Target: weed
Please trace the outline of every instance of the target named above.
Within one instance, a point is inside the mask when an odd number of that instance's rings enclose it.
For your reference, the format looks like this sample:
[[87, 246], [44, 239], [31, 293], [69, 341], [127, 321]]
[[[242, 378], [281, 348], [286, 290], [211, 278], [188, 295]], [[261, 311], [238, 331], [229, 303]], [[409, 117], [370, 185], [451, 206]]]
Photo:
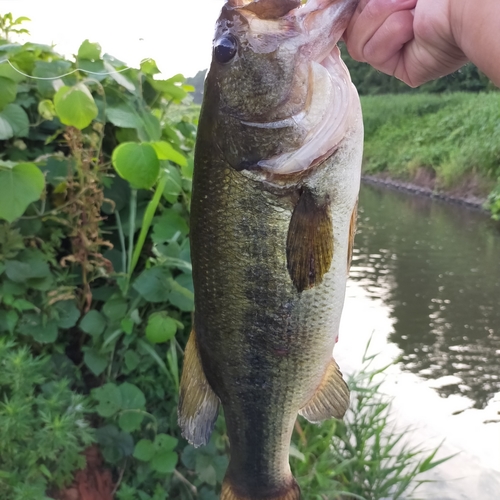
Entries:
[[500, 93], [473, 94], [456, 93], [441, 95], [430, 94], [367, 96], [362, 98], [365, 127], [365, 145], [364, 168], [365, 172], [384, 172], [394, 177], [412, 180], [420, 167], [432, 168], [435, 173], [435, 188], [452, 189], [462, 184], [467, 177], [472, 175], [480, 177], [479, 192], [473, 194], [485, 196], [495, 180], [500, 174]]
[[374, 370], [370, 368], [374, 356], [367, 357], [365, 352], [364, 363], [360, 371], [349, 378], [349, 384], [352, 394], [351, 406], [343, 421], [327, 421], [318, 427], [301, 420], [294, 447], [301, 452], [292, 454], [292, 466], [302, 486], [305, 498], [313, 500], [330, 500], [354, 498], [364, 500], [398, 499], [412, 494], [423, 481], [418, 479], [422, 474], [451, 458], [434, 459], [439, 448], [429, 452], [418, 446], [411, 446], [405, 443], [408, 430], [395, 430], [390, 415], [391, 404], [390, 399], [382, 394], [381, 387], [383, 380], [379, 376], [386, 369]]

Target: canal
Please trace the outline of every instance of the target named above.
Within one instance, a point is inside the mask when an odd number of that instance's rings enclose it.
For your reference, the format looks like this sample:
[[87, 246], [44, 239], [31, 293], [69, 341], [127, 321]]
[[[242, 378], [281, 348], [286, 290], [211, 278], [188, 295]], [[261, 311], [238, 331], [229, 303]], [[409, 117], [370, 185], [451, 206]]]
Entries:
[[370, 353], [379, 353], [377, 363], [381, 366], [394, 361], [388, 372], [382, 389], [393, 399], [392, 412], [398, 429], [411, 428], [411, 442], [431, 448], [444, 441], [439, 456], [457, 454], [453, 459], [431, 472], [426, 478], [434, 481], [417, 490], [416, 497], [444, 500], [476, 499], [491, 500], [500, 498], [500, 226], [478, 211], [376, 185], [364, 184], [361, 191], [358, 231], [339, 340], [334, 354], [345, 372], [359, 370], [366, 343], [371, 339]]

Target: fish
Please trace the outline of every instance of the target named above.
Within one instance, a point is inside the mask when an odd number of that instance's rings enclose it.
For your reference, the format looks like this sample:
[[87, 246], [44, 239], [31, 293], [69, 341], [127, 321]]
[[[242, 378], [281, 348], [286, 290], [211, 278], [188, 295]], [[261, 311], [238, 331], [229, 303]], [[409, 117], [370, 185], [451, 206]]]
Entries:
[[298, 500], [302, 495], [289, 466], [290, 441], [298, 414], [315, 423], [331, 418], [342, 418], [349, 406], [349, 390], [332, 355], [337, 338], [353, 247], [363, 144], [363, 125], [359, 97], [336, 45], [357, 5], [357, 0], [226, 0], [216, 25], [211, 66], [206, 78], [196, 146], [190, 218], [190, 236], [195, 302], [193, 328], [186, 346], [179, 393], [178, 422], [183, 436], [196, 447], [207, 444], [222, 406], [230, 445], [230, 460], [221, 489], [221, 500]]

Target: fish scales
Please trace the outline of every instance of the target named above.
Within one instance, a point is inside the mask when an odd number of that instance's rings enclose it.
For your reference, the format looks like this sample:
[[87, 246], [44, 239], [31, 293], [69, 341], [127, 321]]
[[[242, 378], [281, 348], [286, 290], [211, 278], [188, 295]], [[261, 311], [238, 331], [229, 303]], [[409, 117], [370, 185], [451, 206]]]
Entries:
[[[307, 86], [324, 78], [320, 69], [294, 70], [299, 56], [288, 46], [275, 74], [265, 76], [276, 84], [289, 85], [288, 99], [276, 91], [274, 108], [269, 110], [270, 127], [258, 103], [263, 95], [253, 72], [270, 69], [270, 62], [281, 49], [262, 54], [240, 41], [239, 65], [249, 64], [243, 73], [248, 79], [224, 83], [231, 75], [224, 58], [231, 52], [216, 53], [212, 67], [207, 79], [197, 141], [191, 213], [191, 242], [195, 296], [194, 328], [187, 349], [181, 384], [179, 420], [184, 436], [197, 446], [207, 443], [221, 403], [224, 411], [232, 455], [220, 497], [225, 500], [298, 500], [300, 491], [291, 474], [288, 460], [291, 435], [299, 411], [311, 421], [342, 415], [348, 404], [348, 392], [332, 356], [343, 306], [360, 173], [362, 130], [359, 102], [345, 73], [341, 75], [351, 101], [341, 140], [334, 145], [331, 132], [326, 132], [328, 144], [304, 161], [300, 149], [312, 131], [297, 132], [301, 119], [286, 121], [293, 108], [315, 109]], [[230, 50], [232, 28], [238, 23], [263, 21], [245, 11], [239, 19], [242, 0], [231, 0], [223, 11], [217, 36], [227, 36]], [[311, 16], [337, 3], [346, 4], [350, 13], [357, 2], [310, 0]], [[273, 16], [283, 8], [273, 0], [260, 0], [259, 15], [266, 11], [265, 1], [271, 2]], [[234, 92], [247, 95], [244, 106], [240, 97], [232, 99]], [[259, 53], [265, 62], [263, 67], [258, 60]], [[307, 10], [297, 7], [298, 15]], [[278, 164], [267, 165], [268, 159]]]

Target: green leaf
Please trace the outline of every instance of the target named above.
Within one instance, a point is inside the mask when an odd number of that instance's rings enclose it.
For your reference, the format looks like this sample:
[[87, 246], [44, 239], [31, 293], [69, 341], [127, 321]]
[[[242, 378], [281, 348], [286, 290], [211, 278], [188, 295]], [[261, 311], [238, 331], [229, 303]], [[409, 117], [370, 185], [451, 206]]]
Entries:
[[[0, 64], [0, 77], [4, 77], [17, 83], [19, 83], [27, 78], [21, 74], [17, 71], [10, 65], [3, 63], [4, 64]], [[17, 67], [17, 65], [13, 64], [13, 65]]]
[[146, 74], [152, 76], [156, 74], [159, 74], [160, 72], [154, 60], [150, 58], [149, 58], [142, 61], [141, 60], [140, 67], [141, 71]]
[[74, 165], [73, 160], [54, 156], [50, 156], [44, 160], [44, 164], [40, 167], [45, 176], [47, 183], [52, 185], [55, 187], [66, 180], [66, 178], [74, 172]]
[[96, 377], [102, 374], [108, 365], [108, 359], [106, 356], [99, 353], [93, 349], [89, 349], [91, 350], [86, 351], [84, 355], [84, 361], [86, 365], [92, 372]]
[[76, 305], [75, 300], [68, 300], [66, 301], [61, 301], [56, 303], [54, 309], [58, 314], [59, 318], [56, 320], [59, 328], [69, 329], [73, 327], [77, 322], [80, 317], [80, 312]]
[[120, 145], [113, 151], [112, 160], [113, 165], [119, 175], [130, 183], [135, 189], [150, 189], [157, 181], [160, 170], [160, 164], [154, 149], [150, 144], [125, 143]]
[[125, 411], [119, 415], [118, 425], [121, 429], [126, 432], [132, 432], [140, 429], [142, 422], [144, 418], [144, 414], [139, 412]]
[[198, 454], [196, 457], [196, 471], [200, 480], [210, 485], [215, 486], [216, 482], [216, 471], [212, 463], [213, 461], [213, 457], [209, 455], [203, 454]]
[[5, 119], [0, 117], [0, 140], [6, 140], [11, 138], [14, 136], [14, 132], [12, 127], [10, 123]]
[[177, 74], [165, 80], [165, 82], [175, 84], [175, 83], [179, 83], [181, 84], [185, 82], [186, 80], [186, 78], [180, 73]]
[[121, 72], [119, 73], [115, 67], [110, 64], [106, 59], [104, 62], [104, 66], [107, 72], [109, 72], [112, 79], [120, 85], [127, 89], [129, 92], [134, 93], [136, 89], [134, 84], [124, 76]]
[[150, 315], [146, 329], [146, 336], [151, 343], [164, 343], [171, 339], [175, 336], [177, 329], [177, 323], [171, 318], [170, 318], [167, 312], [157, 312]]
[[[35, 68], [33, 71], [33, 76], [43, 79], [35, 81], [42, 96], [47, 98], [51, 98], [59, 87], [63, 82], [60, 78], [56, 78], [71, 70], [71, 64], [69, 61], [61, 60], [53, 60], [49, 62], [47, 61], [37, 60], [35, 64]], [[48, 80], [42, 80], [45, 78], [55, 78]]]
[[0, 109], [3, 109], [7, 104], [11, 103], [15, 100], [17, 93], [17, 86], [16, 82], [8, 78], [0, 77]]
[[183, 464], [189, 469], [194, 470], [196, 466], [196, 457], [198, 452], [197, 451], [192, 445], [187, 445], [183, 450], [181, 454], [181, 459]]
[[101, 335], [104, 331], [106, 326], [106, 319], [103, 314], [95, 310], [91, 310], [83, 317], [81, 321], [79, 326], [81, 330], [90, 335], [95, 336]]
[[163, 359], [159, 356], [154, 347], [150, 344], [141, 339], [139, 339], [137, 343], [139, 347], [153, 359], [157, 364], [163, 373], [169, 376], [170, 374]]
[[144, 409], [146, 401], [144, 394], [138, 387], [132, 384], [125, 382], [119, 386], [121, 396], [121, 409]]
[[42, 343], [53, 343], [57, 338], [58, 333], [57, 322], [54, 320], [49, 320], [46, 316], [42, 316], [39, 314], [30, 313], [22, 315], [20, 322], [17, 327], [20, 333], [31, 336], [36, 341]]
[[191, 312], [194, 308], [194, 295], [192, 277], [190, 274], [183, 273], [174, 280], [171, 281], [172, 290], [168, 298], [171, 304], [177, 307], [182, 311], [187, 312]]
[[54, 102], [57, 115], [63, 124], [77, 128], [81, 130], [87, 127], [98, 116], [98, 109], [90, 92], [84, 84], [80, 83], [72, 87], [64, 86], [59, 89], [54, 97]]
[[121, 410], [122, 406], [122, 394], [119, 388], [114, 383], [107, 383], [101, 387], [97, 388], [92, 391], [93, 396], [98, 402], [96, 410], [101, 417], [111, 417]]
[[169, 125], [168, 124], [164, 124], [163, 128], [163, 132], [170, 142], [178, 146], [182, 145], [182, 141], [180, 137], [180, 133], [175, 129]]
[[172, 473], [177, 465], [178, 457], [177, 453], [170, 451], [166, 451], [157, 454], [153, 457], [150, 463], [151, 468], [155, 471], [162, 474]]
[[[17, 104], [8, 104], [0, 113], [0, 139], [8, 139], [12, 137], [27, 137], [29, 133], [29, 120], [28, 116], [22, 107]], [[9, 130], [12, 131], [9, 136]]]
[[188, 95], [186, 91], [179, 86], [178, 86], [170, 80], [153, 80], [152, 84], [155, 89], [163, 94], [166, 99], [179, 103]]
[[109, 462], [115, 464], [117, 463], [125, 457], [131, 456], [134, 450], [134, 444], [133, 439], [130, 434], [120, 431], [113, 425], [107, 425], [107, 426], [100, 428], [96, 431], [96, 436], [103, 452], [104, 458]]
[[185, 219], [172, 209], [166, 209], [161, 216], [157, 218], [153, 226], [153, 231], [152, 238], [153, 242], [157, 244], [172, 241], [176, 241], [188, 234], [189, 228]]
[[33, 163], [20, 163], [11, 168], [2, 168], [0, 164], [0, 218], [12, 222], [23, 214], [29, 204], [39, 199], [44, 189], [45, 184], [45, 180], [43, 175], [39, 168]]
[[154, 455], [156, 450], [155, 449], [152, 442], [148, 439], [140, 439], [135, 446], [133, 456], [137, 459], [146, 462], [150, 461]]
[[118, 297], [112, 297], [103, 305], [102, 311], [107, 318], [114, 322], [120, 321], [126, 315], [128, 307], [127, 301]]
[[160, 141], [156, 142], [153, 142], [152, 145], [156, 152], [159, 159], [162, 160], [168, 160], [176, 163], [181, 166], [187, 166], [187, 160], [185, 156], [181, 153], [175, 150], [172, 145], [165, 141]]
[[106, 115], [108, 120], [117, 127], [138, 129], [143, 125], [142, 121], [139, 115], [136, 111], [131, 105], [127, 104], [123, 104], [116, 107], [106, 107]]
[[182, 176], [188, 180], [192, 180], [194, 168], [194, 160], [193, 158], [189, 158], [186, 166], [181, 168]]
[[157, 452], [172, 451], [176, 447], [178, 443], [178, 439], [166, 434], [158, 434], [155, 438], [154, 443], [154, 447]]
[[[126, 382], [121, 384], [119, 388], [121, 393], [121, 406], [122, 410], [144, 410], [146, 401], [144, 394], [138, 387], [132, 384]], [[120, 416], [119, 421], [119, 425], [121, 429], [127, 432], [131, 432], [140, 428], [140, 425], [144, 417], [144, 413], [129, 411], [124, 411]]]
[[91, 79], [99, 81], [99, 82], [103, 80], [108, 77], [106, 69], [102, 60], [97, 60], [93, 61], [85, 59], [80, 59], [77, 61], [77, 65], [80, 70], [87, 73], [91, 73], [90, 76]]
[[132, 319], [127, 317], [127, 318], [122, 319], [120, 323], [120, 326], [124, 333], [128, 335], [132, 334], [134, 325], [134, 323]]
[[128, 372], [132, 372], [134, 370], [138, 367], [140, 362], [140, 358], [135, 351], [130, 350], [125, 353], [124, 359], [126, 368]]
[[7, 277], [12, 281], [18, 283], [24, 283], [30, 280], [50, 277], [51, 275], [50, 267], [45, 260], [44, 255], [40, 250], [29, 248], [19, 253], [16, 260], [10, 260], [5, 262]]
[[13, 310], [8, 311], [0, 310], [0, 331], [7, 331], [12, 334], [17, 326], [19, 319], [17, 312]]
[[213, 488], [209, 488], [204, 486], [198, 492], [198, 500], [219, 500], [219, 499], [218, 495], [214, 492]]
[[178, 169], [178, 168], [172, 165], [167, 165], [165, 169], [167, 177], [167, 181], [164, 188], [163, 193], [164, 198], [169, 202], [173, 204], [177, 202], [177, 197], [181, 194], [183, 189], [182, 178]]
[[[32, 303], [26, 300], [22, 299], [17, 299], [12, 302], [12, 307], [21, 312], [31, 310], [37, 310], [38, 308]], [[1, 273], [1, 265], [0, 263], [0, 275]]]
[[305, 455], [298, 450], [297, 447], [292, 444], [290, 444], [289, 456], [296, 458], [302, 462], [306, 462], [306, 460]]
[[160, 267], [153, 267], [142, 272], [133, 284], [133, 288], [139, 292], [147, 301], [155, 303], [166, 302], [168, 299], [171, 288], [168, 281], [171, 279], [171, 274], [168, 269]]
[[47, 99], [40, 101], [38, 104], [38, 113], [46, 120], [52, 120], [56, 114], [56, 112], [53, 101], [48, 99]]
[[81, 45], [78, 51], [78, 58], [92, 61], [100, 59], [101, 55], [101, 46], [97, 43], [90, 43], [87, 38]]
[[161, 125], [159, 119], [151, 113], [146, 111], [141, 112], [142, 124], [142, 128], [138, 130], [139, 134], [139, 138], [144, 141], [158, 141], [161, 137]]

